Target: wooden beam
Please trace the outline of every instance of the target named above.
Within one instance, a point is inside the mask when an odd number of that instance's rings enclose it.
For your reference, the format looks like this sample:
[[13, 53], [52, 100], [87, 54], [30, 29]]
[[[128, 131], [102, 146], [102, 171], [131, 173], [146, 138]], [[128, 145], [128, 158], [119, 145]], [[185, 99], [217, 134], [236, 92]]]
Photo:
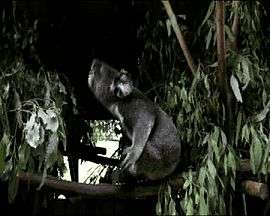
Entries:
[[[144, 198], [153, 196], [157, 196], [161, 182], [145, 183], [138, 185], [125, 184], [121, 185], [103, 184], [95, 184], [97, 185], [90, 184], [80, 183], [63, 180], [53, 177], [48, 176], [44, 182], [43, 188], [51, 189], [59, 192], [65, 194], [75, 194], [92, 199], [133, 199]], [[240, 186], [245, 194], [257, 197], [263, 200], [269, 199], [269, 189], [267, 185], [263, 183], [258, 182], [249, 180], [245, 180], [241, 182]], [[39, 186], [42, 180], [41, 176], [34, 174], [19, 172], [17, 177], [22, 183], [34, 185]], [[181, 190], [183, 185], [185, 181], [181, 176], [174, 176], [168, 181], [174, 191]]]
[[[96, 184], [98, 185], [71, 182], [63, 180], [53, 177], [47, 177], [44, 182], [43, 188], [49, 188], [64, 194], [78, 194], [86, 197], [92, 199], [116, 199], [114, 198], [121, 199], [132, 199], [145, 198], [151, 196], [157, 196], [159, 189], [159, 184], [149, 185], [150, 186], [140, 185], [122, 185], [100, 184]], [[28, 173], [21, 172], [16, 176], [20, 181], [26, 183], [39, 186], [42, 179], [42, 177], [37, 175]]]

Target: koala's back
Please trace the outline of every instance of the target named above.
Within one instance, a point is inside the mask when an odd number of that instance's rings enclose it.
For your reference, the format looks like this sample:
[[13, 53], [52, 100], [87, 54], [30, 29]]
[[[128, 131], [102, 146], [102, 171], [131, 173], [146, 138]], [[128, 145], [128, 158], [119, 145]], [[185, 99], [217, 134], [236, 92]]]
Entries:
[[171, 174], [176, 168], [178, 164], [180, 159], [181, 149], [181, 144], [178, 136], [177, 131], [171, 119], [161, 110], [159, 110], [157, 118], [155, 125], [143, 152], [140, 159], [138, 161], [137, 165], [137, 169], [141, 171], [143, 175], [149, 179], [155, 180], [163, 178]]
[[124, 117], [124, 123], [127, 129], [128, 133], [132, 134], [132, 125], [134, 125], [134, 121], [147, 121], [147, 115], [150, 114], [155, 116], [155, 122], [151, 132], [148, 140], [144, 148], [143, 152], [141, 156], [136, 163], [136, 170], [138, 174], [151, 180], [155, 180], [163, 178], [169, 175], [174, 171], [178, 164], [180, 159], [181, 150], [181, 146], [176, 127], [173, 123], [172, 119], [158, 106], [151, 101], [138, 90], [136, 90], [132, 96], [132, 100], [125, 103], [125, 110], [130, 110]]

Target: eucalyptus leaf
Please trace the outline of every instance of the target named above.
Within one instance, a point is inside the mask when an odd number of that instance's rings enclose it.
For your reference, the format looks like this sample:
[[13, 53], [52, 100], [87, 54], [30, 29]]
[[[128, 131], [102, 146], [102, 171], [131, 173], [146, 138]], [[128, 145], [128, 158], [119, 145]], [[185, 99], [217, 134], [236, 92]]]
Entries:
[[264, 120], [266, 117], [270, 109], [270, 102], [269, 100], [267, 104], [262, 111], [254, 117], [254, 121], [256, 122], [260, 122]]
[[208, 205], [206, 203], [204, 196], [204, 194], [200, 194], [199, 210], [199, 215], [208, 215], [209, 213], [208, 209]]
[[228, 159], [226, 154], [224, 157], [224, 161], [223, 165], [225, 176], [229, 175], [228, 174], [228, 168], [227, 163], [228, 165]]
[[260, 167], [263, 154], [263, 148], [262, 143], [259, 138], [258, 135], [252, 127], [252, 143], [250, 147], [250, 162], [253, 174], [256, 174], [259, 170]]
[[177, 215], [175, 202], [174, 201], [173, 199], [170, 199], [168, 210], [168, 215]]
[[236, 162], [234, 156], [231, 151], [229, 151], [228, 155], [227, 159], [228, 158], [227, 164], [228, 162], [228, 168], [229, 166], [232, 170], [234, 174], [236, 171]]
[[206, 50], [208, 50], [210, 42], [211, 42], [212, 36], [212, 29], [211, 27], [207, 35], [206, 40], [206, 48], [205, 46]]
[[237, 101], [241, 103], [243, 102], [242, 97], [240, 90], [238, 81], [237, 80], [234, 75], [231, 75], [230, 82], [230, 86], [231, 84], [232, 89]]
[[162, 215], [162, 212], [161, 203], [159, 200], [156, 205], [156, 214], [158, 215]]
[[7, 151], [7, 146], [9, 143], [9, 138], [7, 134], [5, 133], [4, 133], [2, 138], [0, 142], [0, 177], [3, 172], [5, 168], [6, 162], [5, 163]]
[[190, 183], [191, 182], [187, 179], [183, 185], [183, 189], [185, 190], [189, 187]]
[[235, 134], [235, 145], [238, 146], [238, 143], [240, 132], [242, 120], [242, 114], [240, 111], [237, 116], [237, 122]]
[[199, 176], [198, 180], [200, 185], [203, 186], [205, 181], [206, 174], [206, 170], [205, 167], [201, 167], [199, 174]]
[[228, 143], [226, 134], [225, 134], [223, 130], [221, 130], [221, 140], [224, 147], [226, 147]]
[[169, 38], [171, 35], [171, 26], [172, 28], [171, 23], [169, 19], [166, 20], [166, 24], [168, 35]]
[[187, 207], [186, 208], [187, 210], [186, 215], [194, 215], [194, 211], [193, 200], [191, 199], [189, 199], [187, 203]]
[[207, 164], [209, 173], [213, 179], [216, 177], [217, 172], [215, 167], [213, 163], [209, 158], [207, 161]]

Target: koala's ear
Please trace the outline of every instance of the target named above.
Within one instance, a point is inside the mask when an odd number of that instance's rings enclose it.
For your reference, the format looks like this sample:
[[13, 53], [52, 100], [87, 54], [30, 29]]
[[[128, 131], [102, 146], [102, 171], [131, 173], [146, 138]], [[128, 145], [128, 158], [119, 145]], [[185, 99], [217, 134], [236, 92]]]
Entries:
[[119, 75], [121, 76], [116, 79], [118, 80], [115, 80], [115, 85], [114, 92], [117, 97], [122, 98], [123, 98], [131, 94], [133, 90], [133, 85], [132, 81], [127, 75], [127, 74], [122, 73]]

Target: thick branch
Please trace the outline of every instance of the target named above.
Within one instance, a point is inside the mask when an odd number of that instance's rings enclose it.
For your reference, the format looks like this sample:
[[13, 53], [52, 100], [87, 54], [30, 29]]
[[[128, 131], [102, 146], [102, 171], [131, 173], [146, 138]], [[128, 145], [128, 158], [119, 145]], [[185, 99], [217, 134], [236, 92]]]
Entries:
[[[239, 30], [239, 17], [238, 10], [236, 10], [234, 15], [234, 19], [233, 22], [232, 27], [231, 29], [234, 37], [233, 41], [230, 41], [230, 49], [234, 51], [237, 51], [237, 41]], [[234, 3], [236, 8], [238, 8], [239, 4], [239, 1], [235, 1]]]
[[[72, 182], [67, 181], [58, 179], [54, 177], [47, 177], [44, 182], [43, 187], [52, 189], [59, 192], [66, 194], [79, 194], [86, 197], [96, 199], [108, 199], [112, 198], [125, 199], [135, 199], [140, 198], [157, 195], [159, 189], [159, 185], [143, 186], [139, 186], [125, 185], [117, 186], [109, 184], [101, 184], [95, 185], [91, 184], [87, 184]], [[20, 181], [34, 185], [39, 185], [43, 177], [34, 174], [24, 173], [22, 172], [17, 175]]]
[[[47, 188], [55, 190], [64, 194], [75, 194], [79, 195], [84, 196], [91, 199], [108, 199], [112, 198], [125, 199], [132, 199], [143, 198], [151, 196], [155, 196], [158, 194], [160, 183], [158, 182], [146, 185], [122, 185], [100, 184], [96, 185], [72, 182], [67, 181], [58, 179], [54, 177], [47, 177], [44, 182], [43, 188]], [[266, 184], [253, 181], [249, 180], [245, 180], [240, 185], [245, 193], [249, 195], [257, 197], [263, 200], [267, 199], [269, 196], [269, 190]], [[41, 181], [42, 181], [42, 177], [34, 174], [20, 172], [17, 176], [20, 181], [24, 183], [28, 183], [34, 185], [39, 186]], [[181, 190], [185, 181], [181, 176], [175, 176], [170, 179], [169, 183], [174, 191]]]
[[221, 0], [220, 1], [216, 1], [216, 19], [217, 47], [217, 53], [218, 63], [219, 69], [217, 74], [218, 82], [222, 99], [225, 106], [226, 111], [226, 126], [225, 130], [229, 139], [231, 139], [231, 124], [232, 120], [231, 99], [231, 94], [230, 89], [228, 83], [228, 79], [226, 71], [225, 44], [225, 27], [224, 29], [225, 17], [224, 2], [225, 1]]
[[186, 43], [182, 33], [177, 23], [177, 20], [175, 15], [172, 9], [169, 1], [168, 0], [164, 1], [166, 0], [162, 1], [171, 23], [174, 31], [176, 35], [181, 48], [185, 57], [189, 67], [193, 75], [195, 75], [196, 71], [196, 68], [192, 57]]

